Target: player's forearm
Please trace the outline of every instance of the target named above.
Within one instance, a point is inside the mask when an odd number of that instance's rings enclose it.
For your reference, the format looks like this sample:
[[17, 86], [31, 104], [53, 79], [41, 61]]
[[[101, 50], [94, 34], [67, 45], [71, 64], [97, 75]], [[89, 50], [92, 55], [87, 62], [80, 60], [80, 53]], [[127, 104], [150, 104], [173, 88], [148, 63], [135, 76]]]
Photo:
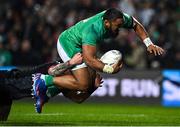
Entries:
[[103, 63], [99, 60], [95, 58], [89, 58], [91, 59], [86, 59], [85, 61], [87, 65], [88, 65], [92, 68], [97, 71], [103, 72], [103, 69], [105, 64]]
[[[116, 63], [114, 66], [114, 67], [110, 65], [105, 64], [100, 61], [97, 59], [92, 59], [88, 61], [86, 61], [87, 65], [88, 65], [93, 69], [100, 72], [111, 74], [117, 73], [122, 66], [122, 63], [121, 66], [117, 64], [119, 64], [120, 63]], [[116, 67], [118, 68], [113, 68]]]
[[138, 23], [140, 22], [134, 21], [136, 22], [134, 28], [134, 30], [139, 38], [143, 41], [144, 39], [148, 38], [148, 35], [145, 29], [142, 24]]
[[49, 74], [54, 76], [62, 74], [69, 69], [75, 66], [76, 65], [71, 63], [71, 62], [68, 61], [64, 63], [60, 63], [53, 67], [49, 68], [48, 72]]
[[148, 46], [153, 45], [152, 41], [151, 40], [148, 35], [148, 34], [143, 26], [138, 22], [137, 21], [134, 27], [134, 30], [139, 37], [146, 46], [146, 47], [150, 47]]
[[85, 61], [87, 65], [88, 65], [93, 69], [97, 71], [103, 72], [106, 73], [112, 73], [114, 72], [114, 68], [113, 67], [109, 65], [105, 65], [104, 63], [97, 59], [96, 54], [96, 46], [87, 45], [83, 45], [83, 55], [84, 63]]

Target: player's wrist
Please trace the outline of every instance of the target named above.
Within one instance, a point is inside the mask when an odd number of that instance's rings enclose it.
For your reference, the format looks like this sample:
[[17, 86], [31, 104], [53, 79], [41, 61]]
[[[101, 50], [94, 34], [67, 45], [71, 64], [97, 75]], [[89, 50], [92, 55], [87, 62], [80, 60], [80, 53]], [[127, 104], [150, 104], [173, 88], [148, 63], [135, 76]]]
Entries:
[[66, 65], [68, 69], [73, 67], [77, 65], [72, 61], [70, 60], [66, 62]]
[[151, 45], [153, 45], [153, 44], [150, 38], [148, 37], [143, 40], [143, 41], [147, 48], [148, 47]]
[[67, 65], [70, 66], [71, 66], [75, 65], [73, 61], [69, 60], [68, 62], [67, 60]]
[[103, 72], [111, 74], [114, 72], [114, 68], [113, 67], [109, 65], [105, 65], [103, 68]]
[[73, 63], [70, 62], [70, 60], [66, 62], [66, 65], [69, 66]]

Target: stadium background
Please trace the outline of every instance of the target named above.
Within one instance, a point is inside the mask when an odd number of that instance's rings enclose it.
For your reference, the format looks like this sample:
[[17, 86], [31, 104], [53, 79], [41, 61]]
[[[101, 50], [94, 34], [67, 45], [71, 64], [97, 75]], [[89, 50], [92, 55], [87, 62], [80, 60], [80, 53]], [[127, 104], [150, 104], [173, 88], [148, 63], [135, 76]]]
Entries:
[[[110, 7], [115, 7], [137, 18], [145, 27], [154, 43], [163, 47], [167, 52], [161, 57], [147, 54], [145, 46], [142, 44], [133, 31], [122, 29], [119, 35], [116, 39], [109, 39], [104, 41], [104, 45], [100, 45], [98, 54], [99, 56], [111, 49], [115, 49], [119, 50], [123, 53], [124, 65], [123, 70], [116, 75], [111, 76], [103, 75], [105, 81], [102, 88], [98, 89], [91, 98], [86, 101], [84, 105], [82, 104], [78, 107], [63, 97], [59, 96], [51, 100], [45, 109], [45, 115], [48, 119], [53, 116], [58, 120], [46, 122], [46, 118], [41, 116], [41, 122], [29, 118], [33, 117], [37, 117], [32, 110], [32, 99], [16, 101], [10, 115], [9, 122], [10, 125], [76, 125], [180, 125], [179, 120], [178, 111], [176, 108], [167, 109], [160, 106], [176, 107], [180, 107], [180, 97], [179, 93], [180, 85], [180, 35], [179, 37], [180, 29], [180, 1], [176, 0], [126, 0], [39, 0], [0, 0], [0, 64], [1, 68], [5, 66], [31, 66], [54, 60], [58, 57], [56, 49], [56, 41], [60, 33], [80, 20], [84, 19]], [[88, 121], [81, 120], [83, 116], [81, 112], [84, 107], [86, 113], [90, 113], [99, 114], [101, 110], [105, 113], [105, 119], [95, 120], [97, 124], [93, 124], [94, 118]], [[112, 111], [114, 107], [115, 116], [119, 116], [119, 118], [106, 115]], [[66, 120], [62, 120], [61, 116], [66, 118], [68, 113], [72, 115], [72, 119]], [[72, 107], [65, 104], [61, 102], [69, 102]], [[74, 119], [73, 116], [80, 119], [80, 122]], [[125, 112], [120, 113], [118, 107]], [[79, 114], [71, 108], [76, 110], [80, 110]], [[156, 122], [152, 117], [158, 117]], [[136, 104], [145, 106], [146, 107], [140, 107]], [[171, 117], [164, 118], [167, 114]], [[151, 105], [157, 105], [156, 109]], [[95, 106], [90, 106], [88, 108], [89, 103]], [[26, 104], [26, 108], [21, 106]], [[91, 110], [86, 112], [86, 108]], [[103, 105], [107, 108], [102, 109]], [[94, 109], [97, 104], [97, 110]], [[57, 107], [63, 108], [58, 110]], [[66, 110], [70, 110], [67, 114]], [[151, 118], [151, 122], [147, 120]], [[58, 112], [63, 113], [58, 115]], [[153, 113], [157, 115], [152, 116]], [[99, 108], [97, 103], [100, 104]], [[28, 112], [30, 115], [25, 114]], [[53, 115], [56, 111], [57, 114]], [[112, 121], [108, 118], [111, 117]], [[117, 104], [118, 106], [113, 106]], [[106, 117], [108, 117], [106, 122]]]

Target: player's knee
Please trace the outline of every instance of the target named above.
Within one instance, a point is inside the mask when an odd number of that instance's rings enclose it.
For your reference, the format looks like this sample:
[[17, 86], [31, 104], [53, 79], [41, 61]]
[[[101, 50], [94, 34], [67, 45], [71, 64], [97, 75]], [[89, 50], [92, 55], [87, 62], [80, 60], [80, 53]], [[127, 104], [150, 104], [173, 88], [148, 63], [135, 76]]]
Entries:
[[78, 90], [83, 91], [88, 91], [88, 84], [85, 84], [83, 83], [78, 86]]
[[76, 90], [83, 91], [87, 91], [88, 90], [88, 86], [89, 86], [88, 82], [82, 81], [77, 81], [76, 84], [76, 88], [77, 86]]

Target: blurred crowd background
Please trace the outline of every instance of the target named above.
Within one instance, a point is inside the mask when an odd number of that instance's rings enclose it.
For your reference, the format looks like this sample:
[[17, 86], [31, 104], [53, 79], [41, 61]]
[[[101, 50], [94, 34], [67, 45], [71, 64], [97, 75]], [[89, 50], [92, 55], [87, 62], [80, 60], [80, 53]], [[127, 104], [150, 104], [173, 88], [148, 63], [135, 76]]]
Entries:
[[119, 49], [123, 54], [124, 64], [124, 68], [135, 69], [147, 69], [180, 68], [180, 0], [1, 0], [0, 3], [0, 66], [16, 65], [17, 66], [31, 66], [54, 60], [58, 58], [56, 47], [57, 39], [60, 33], [77, 22], [91, 16], [108, 8], [113, 7], [117, 8], [137, 18], [145, 27], [154, 43], [162, 47], [167, 51], [162, 57], [150, 55], [146, 52], [146, 48], [134, 33], [133, 30], [121, 29], [119, 36], [115, 39], [104, 40], [104, 44], [100, 44], [98, 54], [102, 54], [111, 49]]

